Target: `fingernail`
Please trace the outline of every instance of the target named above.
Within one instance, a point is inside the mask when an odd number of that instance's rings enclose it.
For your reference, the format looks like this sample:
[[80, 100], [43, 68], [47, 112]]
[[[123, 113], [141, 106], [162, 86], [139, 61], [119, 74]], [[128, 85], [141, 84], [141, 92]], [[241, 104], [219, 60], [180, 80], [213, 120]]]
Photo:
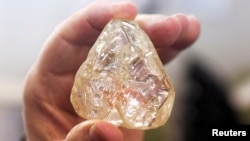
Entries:
[[104, 135], [103, 135], [101, 131], [98, 130], [95, 126], [94, 124], [89, 130], [89, 135], [90, 141], [107, 141], [107, 140]]
[[111, 7], [112, 6], [111, 10], [112, 8], [113, 13], [115, 13], [114, 16], [115, 18], [134, 19], [137, 14], [137, 9], [135, 5], [129, 1], [121, 1], [123, 2], [118, 2], [112, 3]]
[[188, 17], [189, 18], [196, 20], [198, 20], [198, 19], [195, 15], [189, 14]]

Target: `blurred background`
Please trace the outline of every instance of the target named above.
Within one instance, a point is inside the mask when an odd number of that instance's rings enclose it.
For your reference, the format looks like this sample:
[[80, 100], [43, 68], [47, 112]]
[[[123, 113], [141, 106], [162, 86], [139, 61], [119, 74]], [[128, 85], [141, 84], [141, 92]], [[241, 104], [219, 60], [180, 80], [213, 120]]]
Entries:
[[[165, 126], [151, 131], [147, 131], [145, 140], [148, 141], [156, 140], [161, 141], [189, 141], [202, 140], [202, 130], [205, 125], [222, 123], [226, 124], [233, 123], [250, 124], [250, 41], [249, 37], [250, 31], [249, 25], [250, 25], [249, 9], [250, 1], [246, 0], [159, 0], [155, 1], [151, 0], [132, 0], [138, 7], [140, 13], [159, 13], [169, 15], [177, 13], [182, 13], [194, 15], [201, 21], [202, 29], [201, 35], [197, 42], [184, 52], [180, 54], [177, 58], [166, 65], [166, 70], [173, 83], [176, 90], [176, 98], [174, 108], [171, 116]], [[90, 0], [77, 0], [73, 1], [63, 0], [45, 0], [41, 1], [23, 0], [16, 1], [12, 0], [0, 0], [0, 134], [1, 140], [10, 141], [18, 140], [24, 133], [23, 129], [21, 112], [22, 108], [22, 88], [25, 76], [29, 69], [36, 59], [43, 44], [49, 35], [58, 24], [72, 13], [90, 3]], [[120, 1], [118, 0], [108, 0], [111, 1]]]

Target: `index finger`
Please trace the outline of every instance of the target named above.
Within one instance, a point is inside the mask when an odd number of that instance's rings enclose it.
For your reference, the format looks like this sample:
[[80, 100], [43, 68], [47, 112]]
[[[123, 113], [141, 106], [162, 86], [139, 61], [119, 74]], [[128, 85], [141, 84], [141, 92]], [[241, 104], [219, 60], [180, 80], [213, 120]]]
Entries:
[[66, 74], [70, 73], [74, 74], [85, 59], [91, 46], [93, 45], [96, 39], [108, 21], [113, 18], [132, 19], [136, 17], [137, 11], [136, 7], [130, 2], [122, 2], [109, 4], [109, 3], [102, 2], [98, 1], [91, 4], [90, 5], [74, 14], [63, 22], [62, 24], [58, 26], [46, 43], [44, 48], [40, 56], [38, 65], [39, 67], [38, 71], [45, 72], [51, 72], [55, 74]]

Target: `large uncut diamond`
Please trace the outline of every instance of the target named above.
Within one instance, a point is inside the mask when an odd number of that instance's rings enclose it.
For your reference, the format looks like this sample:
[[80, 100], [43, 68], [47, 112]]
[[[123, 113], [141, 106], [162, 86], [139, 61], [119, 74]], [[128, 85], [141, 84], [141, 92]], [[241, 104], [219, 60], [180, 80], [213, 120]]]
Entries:
[[75, 77], [75, 80], [71, 95], [71, 101], [76, 112], [82, 117], [86, 119], [100, 119], [105, 120], [119, 126], [136, 129], [149, 129], [156, 128], [165, 124], [170, 115], [174, 101], [175, 93], [157, 53], [151, 41], [144, 31], [140, 29], [136, 22], [113, 19], [106, 26], [91, 49], [86, 60], [79, 69]]

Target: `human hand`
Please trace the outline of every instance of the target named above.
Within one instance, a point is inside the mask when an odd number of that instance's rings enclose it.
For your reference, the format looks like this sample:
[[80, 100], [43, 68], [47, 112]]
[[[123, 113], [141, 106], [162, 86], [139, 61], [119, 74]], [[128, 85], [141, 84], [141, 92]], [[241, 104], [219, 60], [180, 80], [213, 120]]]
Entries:
[[157, 50], [163, 63], [167, 63], [184, 49], [191, 45], [198, 37], [200, 30], [199, 22], [191, 16], [177, 15], [168, 17], [161, 15], [137, 15], [137, 8], [130, 2], [122, 2], [110, 4], [102, 2], [95, 2], [77, 12], [60, 24], [51, 35], [46, 42], [36, 62], [29, 72], [25, 83], [23, 100], [24, 108], [24, 121], [27, 140], [36, 141], [40, 140], [43, 141], [60, 140], [69, 141], [128, 141], [143, 141], [143, 131], [122, 128], [118, 128], [109, 123], [98, 120], [84, 120], [76, 114], [70, 102], [70, 94], [76, 72], [84, 60], [85, 60], [89, 50], [108, 21], [113, 18], [129, 19], [131, 20], [136, 19], [151, 39]]

